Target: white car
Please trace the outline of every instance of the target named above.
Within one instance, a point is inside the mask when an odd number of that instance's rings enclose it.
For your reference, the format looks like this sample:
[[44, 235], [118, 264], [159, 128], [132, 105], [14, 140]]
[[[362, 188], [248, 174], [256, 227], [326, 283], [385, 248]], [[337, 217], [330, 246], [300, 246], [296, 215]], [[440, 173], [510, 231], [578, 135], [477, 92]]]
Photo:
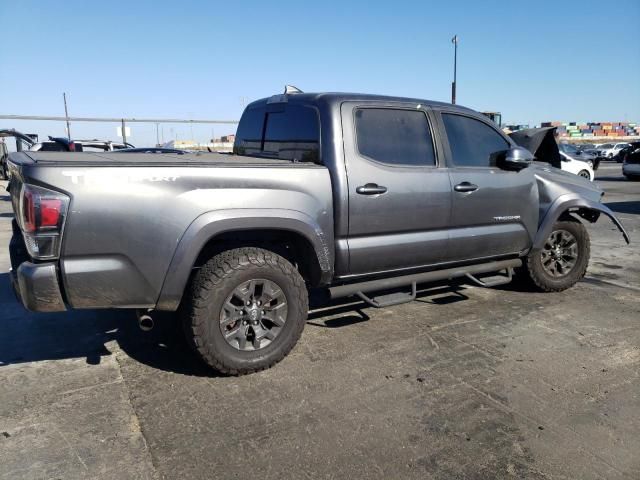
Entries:
[[593, 181], [595, 176], [594, 171], [591, 164], [587, 162], [573, 158], [564, 152], [560, 151], [561, 158], [562, 160], [561, 165], [561, 169], [587, 179]]
[[[602, 148], [601, 151], [601, 155], [606, 158], [611, 158], [618, 154], [621, 150], [630, 145], [627, 143], [615, 143], [617, 144], [613, 144], [610, 148]], [[612, 144], [607, 144], [610, 145]]]

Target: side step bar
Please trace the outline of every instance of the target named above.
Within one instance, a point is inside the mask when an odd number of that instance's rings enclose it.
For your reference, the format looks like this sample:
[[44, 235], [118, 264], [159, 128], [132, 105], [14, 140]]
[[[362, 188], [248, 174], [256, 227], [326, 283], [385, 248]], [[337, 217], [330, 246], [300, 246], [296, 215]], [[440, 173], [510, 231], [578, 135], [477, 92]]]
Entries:
[[[484, 286], [493, 286], [511, 281], [512, 268], [520, 267], [523, 262], [519, 259], [509, 259], [511, 260], [494, 261], [485, 263], [407, 275], [336, 286], [328, 288], [331, 299], [340, 298], [356, 295], [373, 306], [387, 306], [410, 301], [415, 298], [415, 284], [452, 279], [467, 276]], [[412, 285], [412, 294], [394, 294], [397, 298], [390, 298], [377, 301], [368, 297], [363, 293], [390, 289]], [[507, 269], [507, 276], [504, 281], [487, 283], [475, 279], [474, 275], [500, 271]]]
[[391, 306], [410, 302], [416, 299], [417, 293], [417, 285], [415, 281], [411, 285], [411, 293], [397, 292], [371, 298], [362, 292], [357, 292], [356, 295], [366, 303], [376, 308], [382, 308]]

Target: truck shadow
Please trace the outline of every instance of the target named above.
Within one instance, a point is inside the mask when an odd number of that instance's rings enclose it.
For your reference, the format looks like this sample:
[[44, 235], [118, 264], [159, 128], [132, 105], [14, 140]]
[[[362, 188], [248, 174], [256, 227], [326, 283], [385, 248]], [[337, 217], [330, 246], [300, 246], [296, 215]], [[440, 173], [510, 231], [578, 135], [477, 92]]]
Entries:
[[[15, 298], [10, 286], [9, 273], [1, 273], [0, 278], [0, 322], [3, 331], [0, 337], [0, 373], [3, 366], [41, 361], [77, 358], [85, 358], [88, 364], [98, 365], [103, 357], [115, 354], [115, 349], [121, 349], [129, 358], [153, 368], [191, 376], [215, 377], [220, 375], [204, 365], [191, 350], [184, 340], [176, 314], [162, 313], [154, 314], [155, 326], [150, 332], [142, 332], [138, 327], [134, 314], [130, 311], [108, 310], [77, 310], [55, 313], [33, 313], [25, 311]], [[330, 301], [320, 292], [312, 292], [307, 327], [318, 328], [344, 328], [371, 319], [367, 313], [372, 307], [361, 301], [350, 298]], [[463, 292], [464, 287], [459, 285], [447, 286], [430, 285], [428, 289], [419, 289], [416, 301], [435, 304], [445, 304], [467, 299]]]
[[636, 214], [640, 214], [640, 201], [624, 201], [620, 202], [609, 202], [605, 204], [613, 211], [617, 213]]
[[5, 365], [73, 358], [86, 358], [87, 364], [99, 364], [102, 357], [114, 354], [114, 340], [120, 349], [133, 359], [154, 368], [193, 376], [217, 376], [215, 372], [201, 363], [183, 340], [176, 317], [172, 315], [156, 315], [156, 327], [151, 332], [141, 332], [132, 311], [104, 310], [80, 310], [56, 313], [33, 313], [25, 311], [15, 298], [10, 286], [8, 273], [1, 273], [0, 278], [0, 322], [2, 329], [0, 340], [0, 373]]

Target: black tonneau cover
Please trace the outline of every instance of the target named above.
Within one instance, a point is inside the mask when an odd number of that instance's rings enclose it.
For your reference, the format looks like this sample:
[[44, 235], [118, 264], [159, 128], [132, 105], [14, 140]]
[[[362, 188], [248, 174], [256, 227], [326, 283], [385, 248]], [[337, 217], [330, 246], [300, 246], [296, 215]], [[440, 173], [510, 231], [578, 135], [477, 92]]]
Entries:
[[29, 151], [10, 155], [10, 161], [17, 164], [33, 164], [45, 166], [94, 166], [99, 167], [110, 166], [160, 166], [164, 167], [171, 166], [240, 166], [244, 165], [259, 166], [319, 166], [313, 163], [305, 162], [295, 163], [289, 160], [285, 160], [220, 153], [195, 153], [175, 154], [104, 152], [85, 152], [81, 153], [59, 152], [34, 152]]

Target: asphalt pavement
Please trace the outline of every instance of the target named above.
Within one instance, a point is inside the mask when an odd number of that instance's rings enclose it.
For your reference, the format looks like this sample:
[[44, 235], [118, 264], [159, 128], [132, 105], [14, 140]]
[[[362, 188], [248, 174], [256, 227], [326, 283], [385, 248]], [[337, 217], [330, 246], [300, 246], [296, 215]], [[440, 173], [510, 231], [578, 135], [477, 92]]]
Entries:
[[[446, 285], [424, 286], [415, 302], [378, 310], [357, 302], [337, 304], [312, 312], [299, 344], [285, 360], [268, 371], [243, 377], [221, 377], [201, 365], [182, 342], [170, 315], [161, 316], [154, 331], [141, 333], [130, 311], [79, 311], [50, 314], [28, 314], [16, 302], [8, 285], [8, 249], [0, 247], [0, 478], [120, 479], [257, 478], [265, 479], [478, 478], [640, 479], [640, 183], [624, 180], [619, 164], [603, 163], [596, 179], [606, 192], [605, 201], [625, 224], [633, 241], [629, 247], [606, 217], [588, 228], [592, 238], [592, 258], [586, 278], [570, 290], [549, 295], [509, 287], [494, 289]], [[0, 192], [0, 245], [9, 245], [11, 209], [3, 188]]]

